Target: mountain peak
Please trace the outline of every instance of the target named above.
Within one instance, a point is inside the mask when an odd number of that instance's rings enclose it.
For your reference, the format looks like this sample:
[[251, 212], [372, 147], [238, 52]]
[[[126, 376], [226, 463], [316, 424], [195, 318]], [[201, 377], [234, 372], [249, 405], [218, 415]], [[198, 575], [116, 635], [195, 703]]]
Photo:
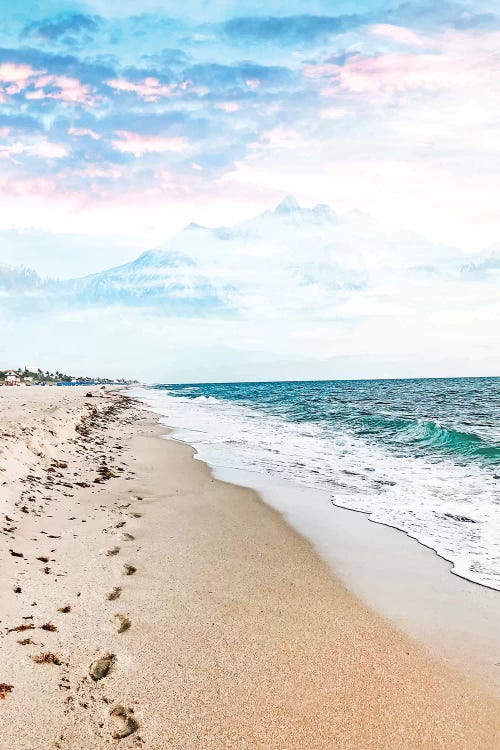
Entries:
[[316, 216], [325, 220], [335, 220], [337, 217], [335, 212], [332, 208], [325, 204], [317, 204], [312, 210], [315, 215]]
[[300, 209], [300, 205], [294, 196], [288, 195], [279, 203], [274, 212], [276, 214], [288, 214]]

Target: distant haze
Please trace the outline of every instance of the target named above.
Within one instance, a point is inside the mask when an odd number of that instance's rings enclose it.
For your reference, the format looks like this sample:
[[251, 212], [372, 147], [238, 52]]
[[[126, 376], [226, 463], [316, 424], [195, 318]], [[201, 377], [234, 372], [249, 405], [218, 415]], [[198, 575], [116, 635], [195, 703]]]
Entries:
[[55, 360], [63, 367], [162, 382], [436, 376], [497, 374], [500, 370], [493, 322], [499, 314], [500, 253], [495, 249], [468, 255], [456, 249], [434, 244], [413, 233], [389, 230], [358, 211], [339, 215], [325, 204], [305, 209], [290, 195], [274, 209], [232, 227], [212, 229], [192, 224], [173, 237], [164, 247], [143, 253], [132, 262], [91, 275], [67, 280], [44, 278], [25, 268], [0, 268], [0, 285], [4, 321], [4, 356], [43, 363]]

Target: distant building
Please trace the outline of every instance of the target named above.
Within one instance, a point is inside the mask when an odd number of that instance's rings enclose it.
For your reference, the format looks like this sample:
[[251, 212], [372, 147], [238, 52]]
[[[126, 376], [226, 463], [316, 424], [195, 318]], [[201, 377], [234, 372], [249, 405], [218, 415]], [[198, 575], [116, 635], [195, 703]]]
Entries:
[[11, 370], [7, 370], [4, 374], [5, 378], [5, 384], [11, 386], [20, 385], [21, 381], [20, 375], [15, 371]]

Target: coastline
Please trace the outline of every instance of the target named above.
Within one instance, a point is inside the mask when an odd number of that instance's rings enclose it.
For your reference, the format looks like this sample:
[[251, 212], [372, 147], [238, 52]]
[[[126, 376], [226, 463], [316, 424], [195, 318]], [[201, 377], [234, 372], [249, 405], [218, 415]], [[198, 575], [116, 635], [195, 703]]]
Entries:
[[[369, 397], [361, 386], [332, 381], [324, 384], [300, 383], [175, 385], [141, 388], [131, 391], [175, 427], [177, 437], [195, 446], [212, 466], [242, 470], [252, 475], [261, 474], [271, 480], [330, 493], [330, 501], [338, 507], [368, 514], [371, 521], [400, 530], [449, 562], [454, 574], [500, 592], [500, 506], [496, 502], [498, 479], [494, 469], [496, 452], [493, 427], [491, 444], [474, 434], [441, 427], [416, 412], [399, 421], [382, 413], [371, 429], [371, 409], [377, 410], [378, 398], [385, 399], [382, 381], [371, 381]], [[404, 399], [404, 381], [397, 382], [395, 411]], [[357, 398], [363, 403], [367, 399], [376, 399], [358, 414]], [[455, 445], [457, 435], [464, 437], [465, 444]], [[431, 399], [441, 400], [434, 386]], [[465, 404], [468, 422], [473, 418]]]
[[500, 619], [500, 592], [453, 574], [450, 563], [434, 550], [400, 529], [371, 520], [368, 513], [339, 506], [331, 502], [330, 493], [238, 469], [219, 468], [209, 463], [216, 478], [254, 489], [265, 502], [280, 513], [288, 524], [309, 540], [316, 551], [352, 593], [372, 609], [411, 637], [422, 643], [433, 656], [459, 671], [500, 697], [500, 671], [498, 664], [500, 641], [498, 626]]
[[[384, 522], [367, 512], [338, 504], [328, 489], [302, 484], [299, 480], [285, 479], [265, 471], [241, 468], [237, 454], [233, 463], [231, 454], [219, 449], [218, 436], [204, 430], [197, 433], [194, 416], [183, 412], [189, 427], [185, 427], [171, 401], [165, 407], [146, 390], [135, 389], [132, 393], [148, 406], [170, 433], [170, 437], [193, 447], [199, 460], [208, 463], [216, 478], [255, 490], [264, 501], [284, 517], [285, 521], [312, 543], [315, 550], [351, 591], [370, 607], [410, 636], [423, 644], [434, 657], [440, 659], [500, 697], [500, 671], [498, 664], [500, 641], [498, 626], [500, 619], [500, 591], [459, 574], [452, 562], [432, 547], [402, 528]], [[226, 431], [224, 440], [231, 440]]]
[[[1, 512], [13, 519], [1, 539], [1, 563], [6, 573], [1, 585], [2, 681], [14, 687], [0, 704], [6, 748], [14, 750], [116, 748], [111, 711], [120, 705], [137, 727], [119, 743], [120, 748], [146, 748], [320, 750], [331, 748], [442, 748], [494, 750], [499, 740], [498, 701], [458, 673], [431, 659], [422, 647], [362, 604], [331, 571], [308, 542], [252, 490], [216, 479], [205, 462], [194, 460], [194, 449], [177, 441], [160, 439], [165, 432], [145, 409], [129, 402], [106, 413], [122, 396], [86, 402], [82, 391], [38, 409], [32, 426], [23, 407], [29, 434], [8, 428], [17, 447], [2, 457], [8, 476]], [[88, 666], [106, 651], [115, 657], [108, 675], [94, 683]], [[40, 652], [39, 642], [59, 656], [60, 664], [36, 664], [30, 657]], [[20, 646], [18, 633], [5, 631], [22, 623], [36, 625], [27, 632], [38, 644]], [[92, 405], [99, 411], [88, 424], [88, 435], [75, 434], [75, 425]], [[27, 515], [18, 504], [20, 490], [36, 497]], [[119, 613], [128, 619], [131, 626], [119, 634], [110, 622]], [[55, 460], [68, 465], [57, 468], [62, 477], [47, 482], [46, 473]], [[42, 549], [50, 556], [47, 575], [38, 561]], [[110, 601], [105, 596], [119, 585], [121, 597]], [[124, 562], [137, 568], [131, 576], [122, 575]], [[51, 621], [58, 630], [40, 631], [40, 624]], [[104, 463], [113, 475], [105, 479], [98, 472]], [[30, 413], [31, 389], [22, 395]], [[71, 604], [71, 612], [59, 613], [63, 604]], [[43, 476], [45, 480], [33, 483], [27, 476]], [[24, 555], [13, 557], [9, 548]]]

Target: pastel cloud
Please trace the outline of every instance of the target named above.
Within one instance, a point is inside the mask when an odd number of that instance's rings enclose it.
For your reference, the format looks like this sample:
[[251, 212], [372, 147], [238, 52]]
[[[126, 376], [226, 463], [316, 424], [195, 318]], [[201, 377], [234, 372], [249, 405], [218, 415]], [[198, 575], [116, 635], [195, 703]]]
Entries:
[[480, 85], [483, 74], [491, 80], [499, 78], [500, 66], [492, 57], [488, 46], [484, 49], [466, 35], [460, 34], [434, 38], [427, 40], [428, 49], [418, 52], [387, 52], [376, 54], [349, 53], [342, 61], [328, 59], [318, 63], [305, 63], [302, 68], [304, 77], [316, 81], [321, 85], [320, 94], [325, 97], [338, 97], [344, 93], [363, 94], [373, 97], [400, 95], [413, 90], [435, 91]]
[[425, 45], [426, 39], [419, 34], [412, 30], [402, 26], [398, 26], [391, 24], [379, 24], [375, 24], [367, 30], [373, 35], [386, 38], [399, 44], [419, 47]]
[[69, 153], [67, 148], [62, 144], [51, 142], [46, 139], [42, 139], [34, 143], [25, 143], [20, 141], [16, 141], [7, 145], [0, 145], [0, 158], [11, 158], [25, 154], [29, 156], [33, 156], [44, 159], [60, 159], [66, 157]]
[[5, 62], [0, 65], [0, 82], [16, 84], [23, 87], [26, 85], [29, 80], [40, 74], [40, 71], [36, 71], [29, 64], [18, 64], [10, 62]]
[[147, 102], [155, 102], [164, 97], [170, 97], [179, 92], [185, 90], [189, 85], [190, 81], [185, 81], [179, 84], [177, 83], [163, 84], [156, 78], [152, 77], [148, 77], [139, 82], [133, 82], [124, 78], [113, 79], [106, 82], [109, 87], [119, 92], [131, 92], [142, 98]]
[[82, 83], [76, 78], [63, 75], [44, 75], [37, 78], [34, 83], [36, 91], [26, 95], [27, 98], [45, 98], [59, 100], [67, 103], [94, 106], [95, 100], [90, 90], [90, 86]]
[[80, 137], [89, 137], [94, 140], [98, 140], [102, 137], [98, 133], [93, 130], [89, 128], [70, 127], [68, 131], [69, 135]]
[[8, 99], [8, 97], [19, 93], [26, 89], [32, 81], [40, 72], [33, 69], [30, 65], [5, 62], [0, 65], [0, 83], [5, 85], [0, 87], [0, 102], [5, 103]]
[[116, 134], [120, 140], [114, 140], [113, 145], [116, 150], [125, 153], [129, 153], [138, 158], [151, 153], [181, 152], [188, 148], [188, 142], [186, 138], [182, 137], [171, 137], [156, 135], [147, 135], [126, 131], [117, 131]]
[[0, 91], [4, 101], [6, 95], [10, 96], [24, 92], [24, 96], [28, 100], [55, 99], [68, 103], [92, 106], [95, 102], [94, 98], [91, 93], [90, 86], [82, 83], [76, 78], [65, 75], [56, 75], [50, 74], [45, 70], [35, 70], [30, 64], [20, 64], [12, 62], [5, 62], [0, 65], [0, 84], [6, 84]]
[[233, 113], [238, 111], [241, 109], [241, 105], [237, 102], [231, 101], [226, 102], [221, 102], [216, 104], [216, 108], [221, 110], [227, 113]]

